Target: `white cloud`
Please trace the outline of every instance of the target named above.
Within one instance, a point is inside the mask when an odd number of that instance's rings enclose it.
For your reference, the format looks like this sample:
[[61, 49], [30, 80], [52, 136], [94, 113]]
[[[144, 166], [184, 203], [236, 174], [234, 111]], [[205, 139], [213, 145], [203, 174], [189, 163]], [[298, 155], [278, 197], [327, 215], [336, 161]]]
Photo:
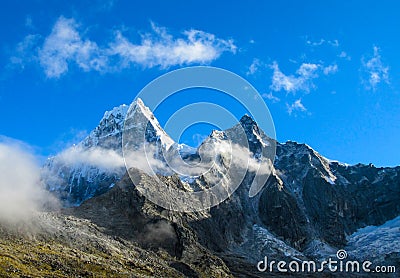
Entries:
[[196, 147], [198, 147], [208, 136], [208, 135], [197, 133], [195, 134], [193, 134], [192, 139]]
[[26, 15], [25, 22], [25, 26], [30, 29], [34, 29], [36, 27], [33, 25], [33, 21], [31, 16], [29, 14], [27, 17]]
[[111, 43], [110, 47], [107, 51], [109, 55], [118, 55], [121, 59], [122, 67], [127, 67], [131, 64], [138, 64], [147, 67], [159, 66], [162, 68], [166, 68], [170, 66], [197, 63], [203, 64], [208, 63], [218, 58], [224, 51], [235, 52], [236, 48], [232, 40], [225, 40], [217, 38], [212, 34], [193, 29], [183, 32], [184, 38], [175, 38], [167, 32], [166, 28], [156, 26], [153, 22], [152, 29], [154, 34], [144, 34], [140, 44], [135, 44], [131, 42], [120, 33], [122, 32], [117, 32], [115, 42]]
[[318, 40], [320, 41], [315, 41], [307, 40], [306, 43], [308, 45], [315, 46], [319, 46], [325, 43], [325, 40], [323, 39]]
[[79, 143], [80, 142], [89, 135], [88, 131], [87, 130], [83, 130], [72, 128], [70, 128], [70, 129], [64, 132], [57, 137], [55, 141], [49, 148], [50, 151], [57, 152], [57, 153], [61, 150], [67, 149], [67, 148]]
[[338, 40], [336, 38], [335, 40], [329, 41], [328, 42], [331, 46], [338, 47], [340, 46], [338, 45], [340, 45]]
[[301, 99], [299, 99], [295, 101], [291, 104], [292, 105], [286, 104], [287, 108], [287, 111], [289, 115], [293, 115], [291, 114], [296, 111], [303, 112], [307, 112], [307, 111], [306, 107], [302, 104]]
[[258, 71], [261, 64], [259, 59], [255, 58], [256, 59], [253, 59], [252, 63], [249, 67], [247, 73], [246, 71], [246, 75], [252, 75]]
[[0, 182], [0, 222], [8, 224], [15, 224], [24, 221], [28, 221], [34, 216], [35, 212], [49, 205], [55, 205], [56, 201], [44, 188], [40, 180], [40, 169], [34, 156], [28, 152], [26, 146], [20, 144], [16, 141], [6, 140], [0, 143], [0, 173], [1, 177]]
[[85, 149], [79, 146], [74, 146], [65, 150], [59, 154], [55, 157], [56, 163], [60, 163], [62, 165], [75, 166], [80, 167], [83, 165], [85, 165], [97, 168], [105, 172], [114, 172], [119, 170], [124, 167], [124, 160], [122, 156], [113, 150], [101, 148], [99, 147], [95, 148]]
[[333, 64], [331, 65], [330, 65], [326, 67], [323, 68], [323, 73], [326, 75], [333, 74], [337, 72], [338, 71], [338, 67], [337, 64]]
[[389, 67], [383, 64], [380, 53], [379, 54], [380, 49], [375, 45], [373, 48], [373, 56], [369, 60], [365, 60], [365, 56], [361, 59], [362, 65], [362, 70], [367, 77], [362, 80], [367, 90], [376, 90], [379, 83], [383, 82], [389, 85]]
[[38, 55], [40, 63], [44, 70], [47, 77], [52, 78], [58, 78], [64, 73], [68, 71], [69, 63], [74, 62], [82, 69], [85, 71], [93, 70], [100, 71], [104, 69], [107, 62], [106, 57], [102, 56], [101, 51], [95, 42], [82, 39], [77, 29], [78, 25], [74, 19], [67, 19], [63, 17], [60, 17], [52, 28], [50, 35], [46, 37], [42, 46], [39, 51]]
[[318, 70], [319, 65], [310, 63], [303, 63], [299, 68], [296, 73], [300, 76], [301, 76], [307, 79], [318, 77], [317, 73], [316, 75], [317, 68]]
[[262, 96], [263, 98], [271, 100], [274, 103], [281, 101], [279, 100], [281, 99], [277, 97], [272, 94], [272, 92], [267, 93], [269, 94], [266, 93], [262, 94]]
[[316, 47], [316, 46], [320, 46], [324, 44], [327, 44], [334, 47], [339, 47], [339, 41], [337, 39], [331, 40], [320, 39], [319, 41], [315, 41], [307, 40], [306, 43], [308, 45]]
[[272, 83], [270, 87], [272, 91], [279, 91], [283, 90], [287, 92], [295, 93], [298, 91], [310, 92], [309, 91], [316, 86], [311, 81], [319, 76], [317, 72], [320, 66], [321, 65], [309, 63], [303, 63], [297, 70], [295, 75], [285, 75], [279, 68], [279, 67], [276, 61], [270, 66], [273, 70]]
[[[229, 140], [204, 140], [198, 151], [200, 157], [200, 161], [193, 164], [189, 163], [181, 158], [177, 152], [167, 152], [162, 154], [163, 159], [161, 161], [160, 150], [158, 147], [151, 144], [147, 144], [141, 147], [137, 150], [129, 150], [129, 152], [124, 154], [126, 163], [129, 168], [133, 167], [141, 170], [149, 175], [159, 174], [166, 175], [179, 174], [177, 175], [186, 177], [189, 176], [195, 177], [209, 173], [222, 172], [227, 174], [230, 167], [235, 167], [231, 169], [243, 169], [255, 172], [266, 173], [271, 170], [262, 166], [267, 162], [267, 158], [255, 158], [253, 153], [251, 153], [247, 146], [244, 147]], [[218, 177], [218, 181], [213, 181], [218, 184], [220, 177]]]
[[141, 170], [149, 175], [159, 174], [167, 176], [176, 173], [183, 176], [198, 176], [210, 169], [212, 162], [208, 153], [205, 152], [203, 158], [200, 163], [193, 165], [184, 162], [176, 149], [171, 152], [163, 152], [161, 148], [152, 144], [145, 144], [134, 150], [130, 150], [124, 153], [124, 157], [128, 168], [136, 168]]
[[341, 51], [338, 56], [340, 58], [345, 59], [349, 61], [351, 60], [351, 58], [345, 51]]
[[271, 101], [274, 103], [278, 102], [282, 99], [274, 95], [275, 92], [286, 92], [286, 110], [289, 115], [305, 112], [306, 114], [311, 115], [303, 104], [301, 98], [317, 87], [314, 82], [322, 75], [331, 75], [336, 73], [339, 69], [338, 64], [324, 65], [323, 61], [316, 63], [303, 63], [299, 65], [294, 74], [286, 74], [281, 71], [276, 60], [270, 66], [273, 71], [270, 89], [271, 90], [268, 94], [264, 93], [262, 97]]
[[40, 35], [27, 35], [23, 40], [16, 45], [15, 51], [15, 55], [11, 56], [10, 59], [11, 64], [16, 65], [23, 69], [26, 65], [37, 60], [37, 56], [31, 54], [37, 52], [38, 43], [40, 39]]
[[98, 10], [103, 11], [108, 11], [112, 9], [114, 7], [116, 0], [109, 0], [105, 1], [101, 0], [102, 1], [97, 1], [99, 3], [96, 3], [96, 1], [93, 1], [94, 3], [100, 5], [97, 8]]
[[[37, 58], [45, 73], [48, 78], [57, 78], [68, 72], [70, 65], [74, 64], [84, 71], [108, 72], [127, 68], [133, 65], [139, 65], [147, 68], [156, 67], [166, 68], [174, 65], [199, 64], [207, 64], [220, 57], [223, 52], [236, 52], [236, 47], [232, 40], [221, 39], [212, 34], [192, 29], [184, 31], [180, 37], [175, 37], [168, 33], [166, 28], [151, 24], [152, 32], [143, 34], [139, 43], [132, 42], [117, 30], [113, 40], [105, 43], [103, 47], [99, 46], [96, 42], [84, 37], [79, 31], [79, 26], [75, 20], [60, 17], [54, 25], [50, 34], [45, 38], [41, 46], [37, 41], [35, 47], [39, 50], [26, 49], [23, 56], [20, 52], [14, 58], [14, 63], [18, 62], [18, 57], [28, 56]], [[25, 46], [27, 40], [39, 35], [28, 35], [22, 42]]]

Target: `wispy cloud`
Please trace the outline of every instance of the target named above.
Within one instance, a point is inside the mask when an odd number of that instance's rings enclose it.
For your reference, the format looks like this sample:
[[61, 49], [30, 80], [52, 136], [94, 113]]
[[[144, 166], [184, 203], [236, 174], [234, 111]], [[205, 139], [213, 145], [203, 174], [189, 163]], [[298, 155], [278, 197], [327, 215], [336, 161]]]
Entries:
[[47, 77], [52, 78], [56, 78], [68, 71], [69, 63], [74, 62], [78, 65], [78, 67], [86, 71], [94, 70], [101, 71], [105, 69], [107, 62], [106, 57], [102, 55], [102, 52], [96, 43], [87, 39], [83, 39], [77, 29], [78, 25], [74, 19], [67, 19], [63, 17], [60, 17], [53, 27], [50, 35], [46, 37], [44, 42], [38, 53], [40, 63], [44, 70]]
[[[296, 115], [299, 113], [303, 113], [310, 114], [302, 102], [302, 98], [317, 88], [316, 82], [322, 75], [329, 76], [339, 72], [339, 67], [335, 62], [331, 64], [326, 64], [323, 60], [316, 63], [304, 62], [298, 65], [298, 67], [292, 74], [287, 74], [282, 71], [276, 61], [275, 61], [269, 66], [272, 71], [271, 83], [269, 87], [270, 91], [269, 93], [264, 93], [262, 97], [269, 100], [273, 103], [281, 102], [284, 109], [285, 108], [289, 115]], [[278, 92], [282, 92], [286, 94], [278, 95]], [[322, 39], [319, 43], [326, 43]], [[291, 61], [292, 63], [297, 64], [297, 61]]]
[[35, 27], [33, 23], [32, 17], [29, 15], [27, 17], [26, 15], [25, 22], [25, 26], [30, 29], [34, 29]]
[[0, 182], [0, 222], [8, 224], [17, 224], [22, 221], [29, 221], [35, 214], [35, 212], [51, 205], [56, 205], [56, 200], [51, 196], [49, 192], [45, 191], [44, 187], [40, 180], [40, 168], [37, 163], [37, 159], [29, 152], [29, 148], [17, 141], [3, 140], [5, 138], [0, 138], [0, 173], [1, 177]]
[[328, 40], [321, 38], [320, 40], [314, 41], [308, 39], [307, 41], [306, 39], [306, 44], [312, 46], [320, 46], [326, 44], [335, 47], [339, 47], [339, 41], [336, 39], [332, 40]]
[[306, 107], [302, 104], [301, 99], [298, 99], [291, 104], [290, 105], [286, 103], [288, 115], [292, 115], [293, 112], [307, 112], [307, 111]]
[[343, 51], [341, 51], [338, 55], [338, 57], [349, 61], [351, 60], [351, 56], [349, 56], [347, 52]]
[[275, 92], [282, 91], [287, 93], [291, 93], [294, 95], [298, 92], [309, 93], [311, 90], [316, 88], [316, 86], [313, 81], [318, 78], [321, 73], [328, 75], [337, 73], [339, 69], [337, 64], [333, 64], [325, 66], [321, 63], [302, 63], [296, 71], [295, 74], [285, 75], [280, 69], [277, 62], [275, 60], [271, 66], [270, 66], [273, 70], [272, 80], [271, 82], [270, 89]]
[[131, 41], [119, 30], [115, 31], [115, 37], [110, 41], [102, 44], [102, 46], [86, 37], [80, 31], [81, 27], [73, 18], [69, 19], [61, 16], [54, 25], [50, 34], [39, 41], [33, 39], [41, 38], [41, 35], [29, 35], [17, 46], [17, 50], [11, 61], [15, 64], [20, 63], [23, 58], [29, 56], [31, 60], [39, 62], [48, 78], [58, 78], [69, 71], [70, 66], [74, 65], [84, 71], [110, 72], [127, 68], [137, 65], [147, 68], [155, 67], [166, 68], [176, 65], [199, 64], [208, 64], [220, 57], [223, 52], [236, 52], [236, 47], [233, 41], [221, 39], [212, 34], [203, 31], [192, 29], [184, 31], [180, 36], [176, 37], [170, 34], [166, 28], [151, 23], [151, 32], [142, 34], [140, 42], [136, 43]]
[[272, 92], [268, 92], [270, 93], [266, 93], [262, 94], [262, 97], [266, 99], [270, 100], [274, 103], [281, 101], [279, 100], [281, 99], [277, 97], [272, 94]]
[[38, 61], [37, 55], [36, 54], [38, 50], [38, 43], [40, 42], [41, 36], [36, 34], [35, 35], [31, 34], [32, 35], [27, 35], [22, 41], [17, 44], [15, 48], [14, 55], [10, 57], [10, 60], [11, 64], [21, 68], [22, 69], [24, 69], [27, 64]]
[[192, 139], [196, 147], [197, 147], [209, 136], [207, 135], [198, 133], [194, 133], [196, 134], [193, 134]]
[[379, 47], [375, 46], [373, 48], [373, 56], [368, 59], [364, 57], [361, 58], [362, 67], [361, 69], [363, 73], [362, 82], [367, 90], [371, 90], [371, 89], [375, 91], [379, 83], [384, 83], [389, 84], [389, 67], [385, 65], [382, 61]]
[[259, 59], [255, 58], [254, 58], [251, 65], [249, 67], [247, 73], [246, 71], [246, 75], [252, 75], [256, 73], [259, 69], [261, 65], [261, 63]]
[[273, 62], [271, 66], [273, 70], [272, 81], [270, 88], [273, 91], [283, 91], [294, 94], [298, 91], [308, 92], [315, 87], [313, 80], [319, 76], [317, 72], [320, 66], [319, 64], [307, 63], [302, 63], [297, 70], [295, 75], [285, 75], [279, 68], [277, 62]]
[[59, 154], [55, 158], [55, 163], [59, 163], [61, 165], [66, 165], [70, 167], [82, 167], [86, 165], [88, 166], [97, 168], [104, 172], [117, 172], [124, 168], [124, 160], [122, 156], [113, 150], [96, 147], [85, 149], [78, 145], [77, 146], [73, 146], [65, 150]]
[[107, 51], [109, 55], [117, 55], [121, 58], [122, 66], [126, 67], [132, 64], [139, 64], [148, 67], [158, 66], [165, 68], [170, 66], [197, 63], [203, 64], [208, 63], [216, 59], [225, 51], [236, 52], [236, 47], [231, 40], [218, 39], [215, 35], [201, 31], [192, 29], [183, 32], [184, 38], [175, 38], [167, 32], [167, 28], [159, 27], [152, 23], [153, 34], [147, 34], [143, 36], [140, 44], [136, 44], [132, 43], [119, 32], [118, 32], [115, 40]]
[[328, 75], [336, 73], [338, 71], [338, 67], [337, 64], [334, 64], [327, 66], [323, 68], [323, 73], [326, 75]]
[[69, 128], [68, 130], [62, 133], [56, 138], [54, 143], [48, 147], [49, 151], [52, 153], [57, 153], [70, 147], [77, 144], [83, 140], [89, 134], [87, 130], [83, 130], [74, 128]]

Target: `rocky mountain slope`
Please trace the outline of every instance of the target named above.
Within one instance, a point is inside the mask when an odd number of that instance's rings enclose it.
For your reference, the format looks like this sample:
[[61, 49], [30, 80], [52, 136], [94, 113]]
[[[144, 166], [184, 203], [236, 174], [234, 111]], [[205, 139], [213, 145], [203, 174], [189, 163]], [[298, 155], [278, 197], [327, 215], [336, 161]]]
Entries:
[[[125, 105], [121, 105], [105, 113], [98, 126], [81, 142], [53, 157], [50, 157], [44, 167], [43, 174], [50, 191], [54, 192], [64, 201], [65, 205], [78, 205], [84, 201], [92, 197], [97, 196], [107, 191], [122, 177], [125, 172], [125, 166], [123, 161], [121, 143], [125, 117], [128, 111], [129, 106]], [[137, 112], [140, 123], [147, 129], [146, 142], [162, 142], [164, 144], [174, 144], [173, 140], [163, 131], [157, 120], [148, 108], [147, 108], [140, 99], [135, 104], [133, 110]], [[113, 157], [108, 164], [114, 164], [114, 167], [104, 166], [97, 163], [109, 155]]]
[[80, 143], [71, 147], [62, 153], [53, 157], [50, 157], [44, 166], [44, 176], [49, 190], [56, 193], [68, 205], [77, 205], [87, 199], [105, 192], [123, 175], [125, 169], [123, 165], [112, 169], [102, 169], [85, 161], [78, 161], [68, 160], [62, 155], [71, 151], [71, 154], [94, 151], [101, 149], [112, 150], [121, 155], [121, 146], [122, 132], [125, 116], [129, 107], [124, 104], [105, 113], [98, 126]]
[[[269, 179], [260, 187], [261, 191], [253, 197], [249, 196], [255, 173], [248, 172], [236, 191], [224, 202], [208, 210], [194, 213], [180, 213], [161, 208], [148, 201], [136, 188], [135, 182], [155, 183], [154, 178], [137, 169], [131, 168], [131, 176], [137, 177], [133, 183], [125, 172], [122, 164], [112, 170], [85, 163], [66, 163], [62, 155], [51, 158], [45, 167], [47, 173], [52, 173], [59, 178], [50, 182], [48, 188], [70, 204], [80, 205], [50, 215], [60, 223], [61, 219], [67, 219], [64, 225], [70, 226], [80, 221], [87, 223], [91, 230], [84, 232], [88, 238], [93, 233], [113, 241], [110, 248], [120, 248], [119, 239], [152, 258], [156, 268], [161, 265], [174, 275], [190, 277], [261, 276], [254, 265], [265, 256], [278, 260], [321, 260], [335, 256], [337, 250], [345, 248], [353, 259], [372, 258], [374, 262], [395, 265], [400, 269], [400, 252], [396, 237], [400, 228], [396, 220], [390, 221], [400, 215], [400, 167], [389, 168], [385, 167], [378, 168], [373, 165], [348, 165], [326, 159], [307, 145], [289, 141], [282, 144], [268, 138], [250, 117], [244, 116], [237, 126], [225, 131], [213, 132], [204, 143], [211, 147], [239, 129], [244, 130], [249, 148], [254, 158], [262, 156], [275, 158]], [[99, 125], [78, 147], [82, 151], [99, 150], [110, 150], [121, 155], [122, 124], [127, 111], [126, 105], [105, 113]], [[142, 102], [138, 101], [135, 107], [144, 121], [140, 123], [147, 131], [146, 142], [174, 148], [172, 153], [181, 148], [162, 129], [155, 118]], [[206, 176], [197, 176], [190, 180], [175, 176], [160, 176], [169, 186], [182, 190], [195, 190], [212, 187]], [[61, 235], [55, 241], [65, 245], [65, 228], [60, 224]], [[125, 260], [115, 273], [122, 269], [133, 272], [136, 266], [125, 265]], [[100, 243], [89, 241], [84, 243], [82, 238], [83, 249]], [[188, 154], [186, 159], [197, 160], [199, 152]], [[271, 146], [276, 146], [276, 153], [271, 151]], [[396, 244], [384, 244], [389, 241], [395, 241]], [[385, 248], [375, 248], [382, 244]], [[80, 228], [73, 228], [79, 233]]]

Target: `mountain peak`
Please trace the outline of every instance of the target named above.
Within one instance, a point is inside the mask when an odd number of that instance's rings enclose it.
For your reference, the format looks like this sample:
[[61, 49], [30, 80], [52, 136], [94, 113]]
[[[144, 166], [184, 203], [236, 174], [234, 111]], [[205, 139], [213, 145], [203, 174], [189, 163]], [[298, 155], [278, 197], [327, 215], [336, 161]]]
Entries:
[[143, 107], [145, 107], [143, 100], [141, 98], [137, 98], [136, 101], [137, 104]]
[[133, 108], [131, 112], [133, 112], [133, 110], [137, 111], [144, 115], [147, 119], [153, 123], [154, 122], [156, 122], [157, 125], [159, 125], [157, 120], [151, 110], [146, 106], [141, 98], [137, 98], [134, 102], [132, 106], [132, 108]]
[[240, 122], [244, 124], [245, 123], [254, 123], [255, 125], [255, 121], [251, 118], [253, 117], [249, 116], [247, 113], [245, 114], [241, 117]]
[[257, 134], [260, 134], [260, 132], [259, 128], [257, 124], [252, 117], [247, 114], [245, 114], [240, 120], [239, 122], [242, 127], [249, 138], [253, 133]]
[[[175, 144], [174, 140], [166, 133], [149, 107], [147, 107], [141, 99], [137, 98], [133, 103], [126, 117], [124, 127], [130, 130], [132, 129], [136, 131], [134, 133], [140, 132], [144, 132], [146, 135], [146, 140], [149, 142], [154, 142], [159, 140], [160, 142], [165, 148], [167, 150]], [[138, 142], [142, 143], [140, 140]]]
[[[105, 112], [100, 122], [107, 120], [111, 117], [124, 120], [128, 112], [130, 106], [125, 104], [124, 104], [117, 106], [108, 111]], [[142, 100], [143, 99], [137, 98], [134, 102], [134, 108], [136, 109], [138, 108], [147, 115], [152, 115], [151, 111], [147, 108]]]
[[103, 117], [101, 121], [100, 122], [106, 119], [108, 119], [112, 116], [116, 118], [125, 118], [126, 115], [129, 108], [129, 106], [125, 104], [122, 104], [122, 105], [114, 107], [113, 109], [105, 112]]
[[223, 132], [225, 131], [213, 130], [212, 129], [211, 135], [210, 133], [209, 137], [212, 138], [223, 140], [226, 140], [227, 138], [225, 133]]
[[242, 116], [239, 122], [240, 122], [240, 124], [246, 131], [254, 129], [258, 129], [258, 125], [257, 124], [252, 117], [247, 114], [246, 114]]

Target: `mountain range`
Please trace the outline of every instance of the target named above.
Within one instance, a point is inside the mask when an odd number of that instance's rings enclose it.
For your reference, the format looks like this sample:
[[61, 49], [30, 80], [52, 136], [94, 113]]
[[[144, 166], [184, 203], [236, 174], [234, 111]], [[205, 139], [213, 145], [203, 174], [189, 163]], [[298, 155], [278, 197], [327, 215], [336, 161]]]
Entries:
[[[248, 170], [237, 189], [223, 202], [209, 209], [190, 212], [180, 212], [161, 207], [148, 200], [137, 187], [139, 183], [156, 187], [158, 178], [170, 187], [184, 191], [197, 191], [213, 187], [211, 176], [201, 175], [190, 178], [160, 170], [155, 177], [135, 166], [126, 170], [122, 145], [125, 118], [130, 106], [122, 105], [105, 113], [99, 124], [82, 142], [48, 159], [43, 168], [43, 177], [48, 189], [62, 201], [63, 207], [60, 211], [42, 212], [33, 226], [36, 232], [33, 240], [22, 236], [18, 232], [1, 229], [2, 243], [20, 251], [22, 243], [29, 245], [34, 256], [25, 262], [39, 274], [59, 272], [60, 277], [72, 275], [79, 276], [104, 275], [134, 277], [250, 277], [289, 276], [279, 272], [261, 273], [255, 265], [266, 256], [271, 259], [289, 261], [323, 260], [336, 257], [338, 249], [347, 250], [348, 258], [355, 260], [370, 260], [375, 265], [393, 265], [400, 270], [400, 167], [378, 167], [362, 164], [350, 165], [327, 159], [307, 145], [291, 141], [280, 143], [268, 137], [250, 116], [244, 115], [237, 125], [225, 131], [213, 131], [197, 149], [174, 142], [162, 128], [155, 117], [139, 98], [131, 107], [139, 119], [136, 123], [146, 134], [143, 142], [157, 146], [171, 155], [180, 155], [185, 161], [194, 162], [199, 160], [202, 148], [213, 148], [240, 130], [244, 131], [252, 157], [268, 156], [273, 162], [269, 177], [255, 195], [250, 197], [249, 191], [255, 175]], [[24, 274], [24, 260], [17, 258], [21, 264], [11, 264], [18, 274]], [[41, 256], [48, 260], [48, 270], [41, 270], [38, 261]], [[224, 158], [212, 174], [221, 176]], [[151, 155], [164, 163], [157, 150]], [[348, 277], [365, 275], [361, 273], [346, 273]], [[324, 276], [342, 276], [339, 274], [324, 272]], [[297, 273], [296, 275], [307, 277], [318, 275]], [[9, 248], [10, 257], [19, 257]]]

